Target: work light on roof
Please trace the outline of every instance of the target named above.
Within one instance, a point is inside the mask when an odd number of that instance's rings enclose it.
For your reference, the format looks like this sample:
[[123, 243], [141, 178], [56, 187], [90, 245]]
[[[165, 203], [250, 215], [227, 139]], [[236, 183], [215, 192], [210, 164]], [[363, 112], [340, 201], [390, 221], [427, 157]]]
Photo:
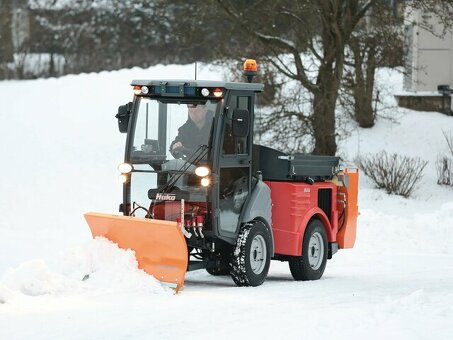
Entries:
[[206, 97], [209, 96], [209, 92], [210, 93], [208, 89], [207, 88], [204, 88], [201, 90], [201, 94]]
[[223, 93], [222, 89], [220, 88], [215, 88], [213, 92], [214, 96], [217, 97], [222, 97]]
[[141, 89], [141, 93], [146, 95], [147, 94], [149, 93], [149, 88], [146, 86], [142, 86]]
[[135, 86], [133, 86], [133, 91], [135, 95], [137, 95], [141, 94], [141, 87], [137, 85]]

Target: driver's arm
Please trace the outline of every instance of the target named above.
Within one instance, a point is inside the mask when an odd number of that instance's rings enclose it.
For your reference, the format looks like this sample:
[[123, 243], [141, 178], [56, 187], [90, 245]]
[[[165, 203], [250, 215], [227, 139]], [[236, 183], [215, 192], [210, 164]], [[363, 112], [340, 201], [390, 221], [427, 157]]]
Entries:
[[182, 148], [183, 146], [183, 145], [180, 141], [176, 141], [178, 142], [173, 143], [171, 147], [171, 151], [175, 150], [176, 149]]
[[185, 125], [187, 124], [183, 124], [178, 130], [178, 134], [174, 140], [171, 144], [169, 150], [171, 154], [172, 154], [174, 158], [181, 158], [182, 156], [181, 151], [184, 146], [187, 135], [187, 130], [186, 132]]

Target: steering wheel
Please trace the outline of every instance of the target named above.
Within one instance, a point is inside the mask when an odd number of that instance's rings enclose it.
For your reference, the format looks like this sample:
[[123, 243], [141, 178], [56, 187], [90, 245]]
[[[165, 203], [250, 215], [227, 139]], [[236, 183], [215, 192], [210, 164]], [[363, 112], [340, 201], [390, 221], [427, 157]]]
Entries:
[[178, 159], [181, 158], [186, 158], [194, 153], [195, 151], [194, 149], [182, 146], [173, 150], [172, 150], [171, 154], [172, 152], [173, 157]]

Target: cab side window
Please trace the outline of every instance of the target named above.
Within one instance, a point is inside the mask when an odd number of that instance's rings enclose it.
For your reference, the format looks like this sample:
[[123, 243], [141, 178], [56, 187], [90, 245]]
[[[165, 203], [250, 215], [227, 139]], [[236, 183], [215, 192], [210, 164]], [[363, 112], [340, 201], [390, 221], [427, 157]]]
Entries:
[[250, 97], [246, 96], [232, 96], [229, 103], [228, 108], [224, 133], [223, 144], [223, 154], [227, 155], [244, 154], [249, 154], [248, 145], [248, 140], [249, 136], [243, 137], [234, 137], [232, 134], [232, 118], [233, 112], [235, 108], [250, 110]]

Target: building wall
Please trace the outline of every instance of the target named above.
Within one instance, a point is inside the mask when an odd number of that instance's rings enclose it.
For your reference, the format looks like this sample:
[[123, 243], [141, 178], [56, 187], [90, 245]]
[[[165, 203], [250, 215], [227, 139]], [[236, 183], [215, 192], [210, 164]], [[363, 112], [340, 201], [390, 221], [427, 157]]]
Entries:
[[[437, 86], [446, 84], [453, 88], [453, 37], [452, 33], [448, 32], [442, 37], [438, 37], [442, 32], [443, 28], [434, 15], [424, 14], [420, 11], [412, 11], [406, 15], [406, 21], [410, 23], [405, 29], [406, 35], [406, 70], [407, 74], [404, 83], [405, 91], [437, 91]], [[428, 24], [433, 27], [434, 34], [419, 26], [423, 19], [427, 19]]]

